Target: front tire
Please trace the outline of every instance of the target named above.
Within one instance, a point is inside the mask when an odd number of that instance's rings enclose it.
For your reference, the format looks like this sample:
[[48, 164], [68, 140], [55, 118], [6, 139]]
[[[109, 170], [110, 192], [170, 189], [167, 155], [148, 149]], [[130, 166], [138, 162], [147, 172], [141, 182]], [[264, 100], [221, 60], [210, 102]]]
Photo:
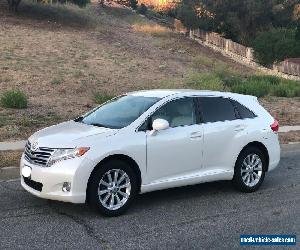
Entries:
[[239, 190], [243, 192], [253, 192], [259, 189], [264, 179], [267, 167], [267, 163], [266, 158], [262, 151], [258, 148], [254, 147], [248, 147], [241, 152], [236, 162], [235, 167], [233, 182], [234, 186]]
[[136, 174], [130, 165], [123, 161], [119, 160], [112, 160], [107, 162], [102, 165], [94, 172], [89, 184], [88, 191], [88, 201], [91, 206], [95, 208], [99, 211], [104, 215], [109, 216], [117, 216], [123, 214], [129, 207], [131, 203], [135, 197], [138, 191], [137, 180]]

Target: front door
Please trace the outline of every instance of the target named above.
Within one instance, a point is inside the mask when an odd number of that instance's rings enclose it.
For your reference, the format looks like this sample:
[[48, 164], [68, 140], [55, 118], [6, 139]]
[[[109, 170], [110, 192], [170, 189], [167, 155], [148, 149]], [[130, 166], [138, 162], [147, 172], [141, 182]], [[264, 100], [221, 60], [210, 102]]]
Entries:
[[165, 104], [154, 113], [151, 117], [152, 122], [156, 119], [160, 118], [168, 121], [170, 125], [170, 128], [156, 132], [155, 134], [147, 133], [147, 183], [158, 181], [170, 180], [174, 178], [179, 178], [197, 172], [201, 170], [202, 162], [203, 140], [203, 126], [198, 123], [198, 118], [195, 111], [195, 107], [194, 98], [189, 97], [173, 100]]

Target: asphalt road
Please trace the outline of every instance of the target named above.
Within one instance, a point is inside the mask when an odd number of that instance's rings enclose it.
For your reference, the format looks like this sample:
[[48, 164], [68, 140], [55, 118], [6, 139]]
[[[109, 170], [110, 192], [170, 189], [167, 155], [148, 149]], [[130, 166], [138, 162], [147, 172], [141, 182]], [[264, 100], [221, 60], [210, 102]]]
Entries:
[[[144, 249], [241, 249], [239, 242], [239, 234], [296, 234], [299, 242], [300, 234], [300, 148], [284, 152], [279, 168], [268, 174], [261, 189], [255, 193], [246, 194], [235, 191], [229, 182], [217, 182], [144, 194], [138, 198], [127, 214], [116, 218], [105, 218], [90, 209], [85, 205], [77, 205], [39, 199], [24, 191], [18, 181], [0, 181], [0, 249]], [[300, 249], [300, 242], [297, 247], [291, 249]], [[274, 247], [274, 249], [282, 249], [282, 247]]]

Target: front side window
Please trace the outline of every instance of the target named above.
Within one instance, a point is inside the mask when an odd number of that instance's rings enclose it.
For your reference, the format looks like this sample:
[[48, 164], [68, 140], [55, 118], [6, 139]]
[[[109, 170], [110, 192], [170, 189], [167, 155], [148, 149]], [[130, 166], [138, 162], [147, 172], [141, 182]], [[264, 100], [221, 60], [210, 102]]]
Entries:
[[146, 111], [155, 103], [160, 100], [160, 98], [129, 95], [125, 95], [114, 99], [98, 108], [81, 119], [80, 121], [86, 124], [91, 125], [102, 127], [113, 128], [117, 129], [125, 127], [129, 125], [139, 117]]
[[152, 122], [156, 119], [164, 119], [168, 121], [171, 127], [175, 128], [173, 127], [186, 126], [196, 124], [196, 118], [194, 105], [193, 98], [181, 98], [183, 99], [179, 99], [171, 101], [164, 105], [156, 111], [155, 112], [151, 117], [151, 122]]
[[200, 109], [202, 114], [202, 118], [204, 123], [210, 122], [227, 121], [231, 121], [237, 119], [236, 116], [233, 104], [231, 103], [229, 99], [220, 97], [201, 97], [199, 98], [200, 104]]

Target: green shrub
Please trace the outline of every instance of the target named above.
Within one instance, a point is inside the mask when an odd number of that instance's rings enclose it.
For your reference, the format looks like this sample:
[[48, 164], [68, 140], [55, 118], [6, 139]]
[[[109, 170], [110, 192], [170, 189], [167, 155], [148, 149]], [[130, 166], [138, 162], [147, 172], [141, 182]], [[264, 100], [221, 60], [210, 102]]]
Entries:
[[195, 73], [191, 75], [190, 75], [186, 81], [186, 84], [192, 87], [193, 88], [205, 90], [213, 90], [220, 91], [225, 90], [225, 87], [221, 78], [215, 74], [211, 73]]
[[95, 93], [94, 99], [97, 104], [101, 104], [104, 103], [109, 100], [113, 98], [113, 96], [107, 94], [103, 94], [97, 93], [96, 95]]
[[300, 95], [300, 83], [288, 80], [282, 80], [281, 83], [276, 86], [270, 91], [272, 96], [289, 97], [299, 97]]
[[227, 75], [223, 76], [222, 80], [224, 85], [231, 90], [232, 86], [236, 85], [241, 84], [244, 82], [245, 82], [246, 78], [239, 75], [235, 75], [234, 74], [230, 75]]
[[215, 59], [213, 59], [204, 55], [199, 55], [193, 58], [193, 65], [198, 68], [202, 68], [204, 66], [209, 67], [213, 67], [215, 63]]
[[11, 108], [22, 109], [27, 107], [27, 98], [25, 94], [19, 90], [11, 90], [5, 92], [1, 95], [0, 100], [1, 106], [7, 108]]
[[259, 97], [267, 96], [268, 95], [282, 97], [296, 97], [300, 96], [300, 82], [295, 81], [291, 80], [288, 80], [274, 76], [260, 75], [255, 75], [247, 78], [239, 83], [237, 82], [231, 86], [231, 91], [238, 93], [252, 95]]
[[276, 81], [278, 85], [278, 83], [275, 77], [269, 76], [261, 76], [255, 75], [247, 78], [242, 82], [239, 84], [237, 83], [231, 86], [232, 91], [235, 92], [243, 94], [253, 95], [258, 97], [262, 97], [270, 94], [270, 91], [272, 87]]
[[56, 77], [51, 80], [51, 84], [56, 85], [58, 85], [62, 83], [63, 82], [63, 78], [61, 77]]
[[280, 78], [276, 76], [268, 75], [254, 75], [250, 77], [249, 80], [254, 81], [258, 81], [263, 82], [267, 84], [276, 85], [280, 84], [284, 79]]
[[195, 73], [188, 76], [185, 82], [189, 87], [197, 89], [208, 90], [225, 91], [229, 91], [242, 94], [251, 95], [258, 97], [270, 96], [287, 97], [300, 97], [300, 81], [288, 80], [274, 76], [262, 75], [243, 76], [225, 71], [221, 73], [220, 72], [206, 73]]
[[274, 63], [282, 61], [287, 58], [292, 57], [300, 57], [300, 41], [296, 39], [296, 31], [292, 29], [277, 28], [279, 29], [273, 29], [269, 31], [262, 32], [257, 36], [253, 42], [253, 46], [255, 54], [255, 56], [259, 63], [266, 66], [270, 66]]
[[23, 0], [20, 6], [20, 15], [25, 16], [31, 18], [50, 21], [59, 23], [64, 25], [80, 27], [90, 27], [95, 26], [97, 22], [97, 18], [92, 7], [88, 6], [85, 8], [81, 8], [77, 5], [70, 3], [63, 4], [57, 3], [51, 5], [47, 4], [38, 3], [31, 1], [27, 0]]
[[249, 95], [253, 95], [257, 97], [262, 97], [268, 95], [269, 91], [269, 89], [268, 85], [262, 84], [258, 82], [247, 82], [249, 81], [240, 84], [237, 84], [231, 87], [232, 92]]
[[275, 96], [286, 97], [288, 96], [288, 91], [287, 87], [283, 85], [278, 85], [280, 86], [275, 86], [277, 87], [271, 90], [271, 95]]

